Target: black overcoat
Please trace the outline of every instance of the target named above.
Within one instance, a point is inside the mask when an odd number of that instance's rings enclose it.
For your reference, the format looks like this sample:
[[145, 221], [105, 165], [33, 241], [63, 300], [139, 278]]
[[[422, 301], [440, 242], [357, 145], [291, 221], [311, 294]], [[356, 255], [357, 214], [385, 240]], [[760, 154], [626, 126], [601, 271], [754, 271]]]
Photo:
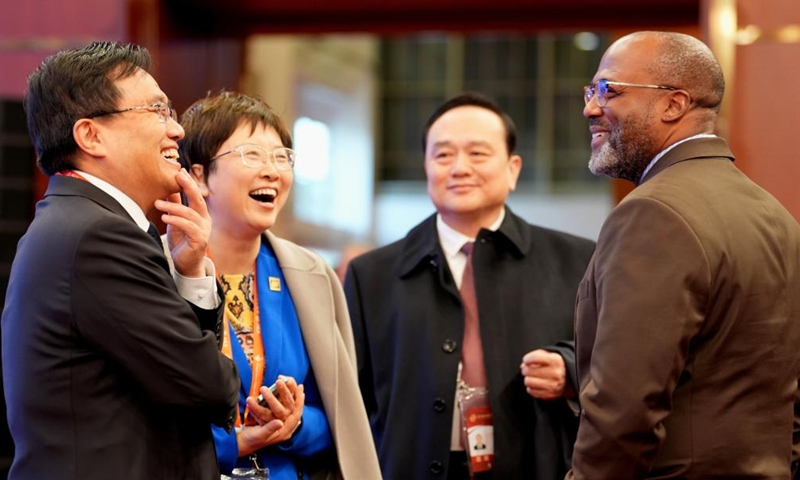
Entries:
[[[411, 230], [404, 239], [354, 259], [349, 266], [345, 289], [354, 328], [360, 382], [385, 480], [446, 478], [457, 375], [463, 331], [462, 303], [437, 237], [435, 214]], [[505, 218], [498, 231], [480, 230], [473, 254], [474, 273], [489, 390], [494, 417], [495, 464], [494, 479], [561, 480], [568, 469], [578, 419], [564, 400], [540, 402], [526, 393], [519, 367], [524, 353], [543, 347], [563, 355], [574, 388], [573, 310], [577, 288], [593, 250], [593, 241], [530, 225], [507, 209]]]

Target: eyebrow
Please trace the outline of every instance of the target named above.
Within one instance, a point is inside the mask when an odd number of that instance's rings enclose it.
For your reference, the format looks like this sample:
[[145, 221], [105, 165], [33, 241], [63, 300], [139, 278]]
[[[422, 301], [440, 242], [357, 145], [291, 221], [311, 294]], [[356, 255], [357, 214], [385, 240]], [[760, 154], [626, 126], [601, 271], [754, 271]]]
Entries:
[[150, 104], [161, 103], [168, 104], [166, 105], [171, 105], [171, 104], [170, 100], [165, 96], [167, 95], [159, 94], [150, 98]]
[[[467, 142], [466, 145], [468, 147], [473, 147], [477, 146], [489, 148], [494, 148], [490, 142], [483, 140], [473, 140]], [[455, 147], [455, 142], [448, 140], [433, 143], [432, 146], [434, 148], [451, 147]]]

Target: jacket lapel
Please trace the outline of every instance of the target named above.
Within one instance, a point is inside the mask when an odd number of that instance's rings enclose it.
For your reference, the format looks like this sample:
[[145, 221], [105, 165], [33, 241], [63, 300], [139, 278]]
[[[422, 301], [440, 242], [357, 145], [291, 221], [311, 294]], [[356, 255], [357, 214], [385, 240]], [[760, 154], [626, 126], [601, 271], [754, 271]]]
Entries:
[[[321, 273], [313, 272], [314, 262], [307, 256], [298, 251], [297, 247], [278, 238], [267, 231], [266, 236], [276, 255], [297, 312], [298, 320], [314, 374], [319, 379], [326, 379], [317, 381], [323, 396], [323, 385], [334, 385], [332, 399], [337, 397], [338, 383], [338, 362], [330, 360], [339, 358], [336, 341], [337, 335], [335, 322], [329, 320], [334, 318], [333, 298], [327, 294], [329, 290], [327, 277]], [[333, 411], [334, 405], [328, 405], [326, 395], [324, 401], [327, 410]]]

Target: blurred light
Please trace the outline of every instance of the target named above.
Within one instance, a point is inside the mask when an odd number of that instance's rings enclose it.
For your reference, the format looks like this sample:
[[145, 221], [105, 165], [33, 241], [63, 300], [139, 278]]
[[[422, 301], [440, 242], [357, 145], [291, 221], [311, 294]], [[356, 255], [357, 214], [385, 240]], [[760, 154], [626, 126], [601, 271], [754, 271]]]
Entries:
[[711, 17], [713, 21], [718, 29], [718, 31], [723, 33], [730, 38], [737, 30], [737, 24], [736, 7], [735, 2], [728, 2], [723, 4], [719, 4], [718, 8], [714, 11], [714, 15]]
[[740, 29], [736, 33], [735, 40], [738, 45], [749, 45], [753, 43], [758, 40], [761, 35], [761, 30], [757, 26], [753, 25], [749, 25], [745, 27]]
[[573, 41], [576, 48], [583, 51], [593, 51], [598, 49], [600, 44], [600, 40], [598, 36], [594, 33], [590, 32], [581, 32], [574, 35]]
[[775, 39], [780, 42], [785, 43], [800, 43], [800, 25], [788, 25], [778, 29], [775, 33]]
[[294, 168], [295, 177], [298, 183], [309, 183], [318, 182], [326, 179], [330, 168], [330, 130], [326, 124], [307, 117], [300, 117], [294, 125], [294, 145], [298, 155], [297, 162]]

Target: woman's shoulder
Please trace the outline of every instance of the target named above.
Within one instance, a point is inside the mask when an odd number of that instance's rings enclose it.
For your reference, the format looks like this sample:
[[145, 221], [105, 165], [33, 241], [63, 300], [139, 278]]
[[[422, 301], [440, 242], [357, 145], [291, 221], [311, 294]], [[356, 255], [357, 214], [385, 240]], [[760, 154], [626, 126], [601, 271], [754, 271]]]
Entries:
[[299, 245], [289, 240], [284, 239], [268, 232], [264, 235], [274, 252], [282, 269], [289, 268], [310, 271], [316, 270], [323, 271], [330, 268], [325, 260], [317, 253], [305, 247]]

